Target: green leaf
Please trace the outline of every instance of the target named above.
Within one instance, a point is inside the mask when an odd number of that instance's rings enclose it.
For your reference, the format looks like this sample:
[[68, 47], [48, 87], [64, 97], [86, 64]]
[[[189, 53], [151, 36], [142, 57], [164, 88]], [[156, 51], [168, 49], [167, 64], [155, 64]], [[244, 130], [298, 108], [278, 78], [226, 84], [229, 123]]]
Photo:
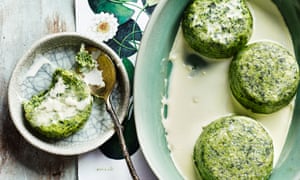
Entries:
[[123, 5], [129, 2], [137, 2], [137, 0], [88, 0], [90, 6], [94, 13], [106, 12], [112, 14], [114, 14], [118, 20], [118, 24], [122, 24], [126, 22], [133, 16], [134, 12], [135, 11]]
[[139, 44], [142, 38], [142, 31], [141, 29], [135, 20], [131, 19], [125, 23], [119, 26], [117, 34], [115, 35], [113, 39], [112, 39], [105, 43], [112, 48], [120, 57], [120, 58], [124, 58], [129, 57], [137, 53], [138, 48], [138, 44]]
[[127, 72], [130, 83], [131, 91], [132, 93], [134, 78], [134, 71], [135, 69], [133, 63], [127, 58], [123, 58], [123, 60], [122, 61], [124, 65]]
[[[138, 149], [139, 147], [138, 138], [137, 138], [135, 122], [134, 121], [133, 104], [131, 104], [130, 109], [131, 109], [131, 113], [129, 113], [127, 117], [123, 123], [124, 130], [123, 131], [124, 136], [127, 148], [130, 155], [134, 154]], [[111, 138], [100, 147], [101, 152], [104, 154], [108, 157], [114, 159], [123, 159], [124, 157], [122, 153], [120, 143], [119, 145], [119, 140], [116, 134], [114, 134]]]

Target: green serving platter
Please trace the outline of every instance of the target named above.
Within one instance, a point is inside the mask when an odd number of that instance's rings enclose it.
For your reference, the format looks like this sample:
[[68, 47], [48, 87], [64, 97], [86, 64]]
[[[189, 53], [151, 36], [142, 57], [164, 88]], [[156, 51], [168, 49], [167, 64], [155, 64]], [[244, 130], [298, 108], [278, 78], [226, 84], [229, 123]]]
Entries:
[[[173, 163], [170, 154], [165, 137], [165, 132], [162, 123], [163, 117], [167, 112], [161, 109], [165, 109], [161, 101], [163, 96], [167, 94], [167, 86], [165, 80], [171, 72], [171, 64], [163, 59], [167, 59], [175, 37], [177, 32], [183, 10], [189, 2], [189, 0], [161, 0], [152, 15], [142, 40], [136, 65], [134, 94], [135, 106], [135, 116], [137, 132], [141, 148], [147, 161], [152, 169], [159, 179], [183, 179]], [[271, 176], [271, 180], [294, 179], [300, 179], [300, 89], [298, 89], [294, 114], [285, 145], [278, 162]], [[273, 0], [283, 16], [292, 37], [296, 56], [298, 61], [300, 61], [300, 0]]]

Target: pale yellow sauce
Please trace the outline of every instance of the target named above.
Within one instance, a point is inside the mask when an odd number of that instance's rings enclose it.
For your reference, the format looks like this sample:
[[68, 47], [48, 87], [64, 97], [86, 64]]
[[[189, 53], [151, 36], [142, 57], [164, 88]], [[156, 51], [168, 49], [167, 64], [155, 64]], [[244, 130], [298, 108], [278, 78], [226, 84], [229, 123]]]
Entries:
[[[275, 113], [267, 115], [262, 115], [254, 114], [240, 106], [232, 97], [228, 83], [228, 69], [230, 60], [212, 63], [197, 71], [193, 71], [191, 67], [185, 64], [184, 61], [187, 55], [196, 53], [186, 45], [180, 27], [170, 54], [170, 58], [173, 64], [172, 72], [169, 81], [169, 90], [168, 99], [164, 99], [163, 103], [168, 104], [168, 117], [162, 121], [167, 132], [166, 136], [170, 150], [171, 156], [178, 170], [184, 178], [189, 180], [196, 179], [195, 173], [193, 167], [192, 153], [195, 142], [202, 131], [202, 127], [221, 116], [234, 113], [237, 114], [250, 116], [260, 121], [269, 132], [273, 139], [275, 152], [274, 153], [274, 166], [276, 165], [285, 142], [292, 116], [294, 105], [294, 101], [281, 110]], [[250, 42], [262, 40], [270, 40], [279, 43], [294, 53], [292, 42], [290, 35], [284, 21], [275, 5], [269, 0], [249, 0], [249, 5], [254, 18], [254, 31]]]

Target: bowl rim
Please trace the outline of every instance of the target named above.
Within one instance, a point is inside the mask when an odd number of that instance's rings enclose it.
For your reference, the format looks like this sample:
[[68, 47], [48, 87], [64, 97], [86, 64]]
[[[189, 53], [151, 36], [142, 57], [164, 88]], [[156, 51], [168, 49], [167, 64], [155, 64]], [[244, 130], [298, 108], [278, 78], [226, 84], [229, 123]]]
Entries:
[[[145, 128], [140, 123], [136, 122], [140, 120], [137, 119], [141, 119], [144, 117], [140, 114], [141, 113], [137, 114], [137, 109], [141, 109], [137, 103], [134, 103], [135, 115], [135, 121], [138, 138], [140, 145], [141, 151], [143, 152], [145, 160], [149, 165], [150, 168], [153, 172], [159, 179], [163, 179], [167, 177], [169, 178], [176, 179], [180, 179], [183, 177], [179, 174], [173, 174], [169, 172], [165, 172], [166, 169], [161, 169], [155, 165], [157, 161], [155, 157], [154, 157], [149, 154], [149, 150], [150, 148], [144, 143], [140, 142], [144, 142], [148, 135], [142, 132]], [[148, 46], [147, 41], [152, 38], [153, 34], [151, 34], [156, 27], [155, 26], [157, 22], [156, 22], [162, 14], [163, 10], [167, 5], [169, 3], [171, 3], [175, 1], [161, 0], [160, 1], [152, 14], [150, 19], [147, 24], [146, 29], [143, 36], [137, 57], [135, 72], [135, 74], [138, 74], [139, 68], [141, 61], [138, 59], [143, 59], [142, 54], [149, 50], [148, 49], [147, 44]], [[134, 89], [134, 96], [135, 102], [136, 102], [138, 98], [137, 96], [138, 88], [135, 84]], [[135, 75], [134, 80], [135, 83], [140, 81], [139, 76]], [[158, 143], [159, 148], [161, 148], [159, 142]], [[153, 146], [152, 149], [156, 149]], [[154, 33], [158, 33], [160, 32], [156, 32]], [[159, 71], [156, 73], [160, 73]], [[177, 176], [179, 175], [180, 177]]]

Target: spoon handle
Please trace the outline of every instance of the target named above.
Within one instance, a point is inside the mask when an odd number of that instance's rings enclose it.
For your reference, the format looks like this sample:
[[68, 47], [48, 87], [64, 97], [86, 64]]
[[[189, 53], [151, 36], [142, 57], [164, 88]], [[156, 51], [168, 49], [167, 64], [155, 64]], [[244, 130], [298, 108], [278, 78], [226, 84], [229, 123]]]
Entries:
[[122, 151], [123, 155], [125, 159], [131, 175], [134, 180], [139, 180], [139, 178], [133, 165], [132, 161], [128, 152], [124, 137], [122, 129], [123, 129], [122, 125], [121, 125], [117, 116], [113, 108], [112, 107], [109, 96], [107, 99], [106, 97], [106, 107], [107, 111], [110, 115], [113, 121], [115, 130], [119, 139], [119, 141]]

